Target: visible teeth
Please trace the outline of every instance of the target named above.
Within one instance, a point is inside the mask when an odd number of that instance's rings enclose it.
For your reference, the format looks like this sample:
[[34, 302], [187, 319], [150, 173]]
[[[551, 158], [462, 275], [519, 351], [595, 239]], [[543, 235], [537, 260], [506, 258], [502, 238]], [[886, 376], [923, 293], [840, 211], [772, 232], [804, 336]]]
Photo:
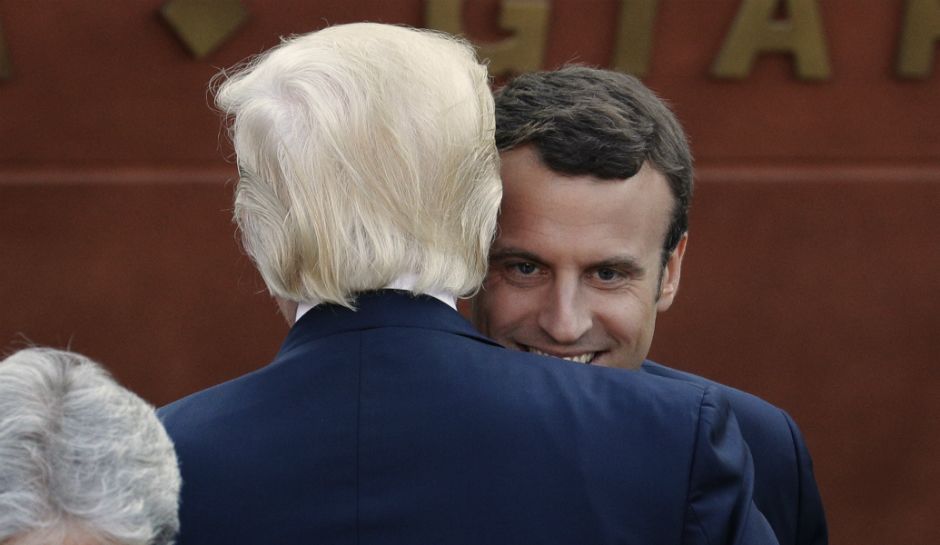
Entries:
[[589, 363], [592, 360], [596, 353], [585, 353], [580, 355], [564, 357], [553, 354], [547, 353], [531, 347], [529, 347], [530, 352], [540, 355], [554, 357], [574, 362], [585, 364]]

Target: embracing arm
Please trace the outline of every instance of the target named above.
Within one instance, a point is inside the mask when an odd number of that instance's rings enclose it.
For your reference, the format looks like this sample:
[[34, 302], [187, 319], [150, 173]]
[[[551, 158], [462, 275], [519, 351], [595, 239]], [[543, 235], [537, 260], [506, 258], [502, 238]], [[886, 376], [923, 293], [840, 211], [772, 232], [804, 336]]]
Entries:
[[799, 499], [797, 519], [796, 545], [828, 545], [828, 536], [826, 520], [821, 498], [814, 475], [812, 460], [801, 433], [797, 425], [789, 415], [784, 412], [784, 416], [787, 422], [793, 439], [798, 475]]
[[737, 421], [724, 397], [714, 387], [706, 387], [700, 408], [697, 434], [689, 480], [688, 500], [683, 537], [683, 544], [732, 545], [776, 545], [777, 541], [768, 523], [753, 503], [754, 476], [751, 455], [741, 435]]

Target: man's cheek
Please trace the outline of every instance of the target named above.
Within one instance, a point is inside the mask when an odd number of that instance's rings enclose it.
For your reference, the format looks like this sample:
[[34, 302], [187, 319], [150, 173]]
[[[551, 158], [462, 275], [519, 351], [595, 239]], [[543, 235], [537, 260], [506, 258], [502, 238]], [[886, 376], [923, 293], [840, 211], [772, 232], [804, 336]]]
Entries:
[[483, 287], [472, 300], [472, 308], [473, 322], [476, 328], [487, 336], [493, 337], [494, 333], [494, 323], [499, 323], [502, 312], [502, 306], [500, 303], [500, 291], [497, 286], [493, 285], [488, 282], [484, 282]]
[[495, 266], [491, 266], [488, 270], [482, 284], [484, 288], [491, 287], [498, 285], [500, 282], [501, 277], [499, 271]]

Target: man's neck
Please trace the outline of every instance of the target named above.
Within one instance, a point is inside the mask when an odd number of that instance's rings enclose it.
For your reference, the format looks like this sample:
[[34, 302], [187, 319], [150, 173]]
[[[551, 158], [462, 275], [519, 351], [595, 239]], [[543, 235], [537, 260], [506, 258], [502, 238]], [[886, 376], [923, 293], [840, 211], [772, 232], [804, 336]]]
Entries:
[[[417, 281], [417, 275], [410, 273], [395, 278], [391, 283], [380, 289], [390, 289], [414, 292], [414, 288]], [[428, 291], [421, 294], [436, 298], [456, 310], [456, 296], [448, 292], [440, 291]], [[297, 321], [305, 314], [320, 303], [320, 301], [305, 301], [297, 303], [294, 322], [291, 325]]]

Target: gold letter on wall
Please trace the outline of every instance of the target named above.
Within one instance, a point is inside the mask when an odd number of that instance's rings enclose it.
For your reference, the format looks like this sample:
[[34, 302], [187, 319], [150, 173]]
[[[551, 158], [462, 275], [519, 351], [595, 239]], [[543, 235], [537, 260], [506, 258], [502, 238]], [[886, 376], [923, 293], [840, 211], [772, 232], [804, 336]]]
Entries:
[[911, 78], [925, 78], [929, 76], [933, 63], [935, 47], [935, 43], [940, 37], [940, 4], [935, 0], [908, 0], [906, 10], [897, 65], [897, 71], [900, 76]]
[[775, 20], [773, 16], [778, 0], [744, 0], [712, 70], [714, 76], [739, 79], [749, 74], [758, 53], [769, 51], [792, 53], [796, 61], [797, 74], [803, 79], [824, 79], [830, 76], [830, 71], [820, 14], [815, 0], [784, 0], [789, 16], [788, 20]]
[[613, 63], [614, 69], [638, 76], [645, 75], [648, 71], [652, 45], [653, 25], [657, 7], [657, 0], [621, 0], [620, 15], [616, 40]]
[[0, 80], [9, 80], [12, 76], [12, 69], [11, 64], [2, 30], [0, 26]]
[[[489, 58], [489, 70], [491, 75], [497, 76], [509, 71], [522, 72], [537, 70], [541, 68], [544, 56], [548, 24], [549, 8], [546, 0], [503, 0], [499, 24], [501, 28], [514, 32], [513, 36], [494, 43], [478, 44], [480, 58]], [[430, 28], [454, 34], [462, 34], [461, 0], [426, 0], [426, 26]]]

